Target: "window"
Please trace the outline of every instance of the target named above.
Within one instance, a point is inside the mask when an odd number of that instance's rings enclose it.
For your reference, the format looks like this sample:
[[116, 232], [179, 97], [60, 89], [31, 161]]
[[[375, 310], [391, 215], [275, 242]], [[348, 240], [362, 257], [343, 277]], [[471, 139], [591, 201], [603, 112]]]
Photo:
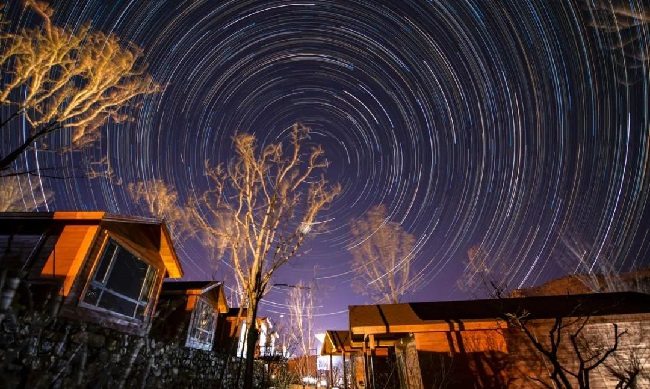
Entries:
[[206, 302], [202, 299], [199, 298], [194, 308], [190, 322], [188, 333], [188, 338], [186, 344], [187, 347], [206, 350], [210, 350], [212, 346], [217, 318], [213, 308]]
[[132, 318], [140, 320], [144, 318], [158, 270], [141, 260], [111, 239], [109, 239], [103, 250], [94, 274], [82, 299], [82, 303]]

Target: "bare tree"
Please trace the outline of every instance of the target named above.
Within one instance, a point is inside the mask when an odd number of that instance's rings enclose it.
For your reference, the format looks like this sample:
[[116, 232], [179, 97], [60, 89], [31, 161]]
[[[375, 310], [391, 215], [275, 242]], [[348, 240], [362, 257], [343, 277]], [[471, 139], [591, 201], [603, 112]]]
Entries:
[[[630, 389], [640, 387], [640, 383], [643, 381], [647, 382], [650, 378], [646, 367], [648, 358], [647, 350], [634, 350], [628, 354], [630, 355], [621, 356], [623, 355], [614, 354], [613, 361], [606, 361], [605, 365], [610, 374], [618, 380], [616, 387], [616, 389]], [[641, 354], [645, 352], [646, 356]]]
[[16, 176], [4, 177], [0, 176], [0, 212], [25, 211], [30, 211], [36, 209], [45, 204], [53, 199], [53, 192], [42, 188], [41, 180], [36, 177], [28, 176]]
[[128, 184], [127, 189], [131, 199], [145, 207], [149, 215], [162, 218], [175, 213], [178, 207], [178, 193], [174, 187], [161, 179], [151, 179]]
[[623, 59], [618, 64], [630, 69], [644, 69], [650, 60], [650, 48], [645, 42], [648, 31], [648, 24], [650, 20], [650, 9], [644, 8], [643, 3], [618, 0], [588, 2], [588, 7], [593, 18], [592, 25], [596, 30], [601, 32], [614, 42], [608, 47], [613, 51], [621, 54]]
[[403, 295], [412, 290], [413, 286], [410, 269], [411, 264], [414, 258], [413, 249], [415, 242], [414, 236], [404, 231], [399, 223], [388, 220], [386, 205], [381, 204], [372, 207], [363, 218], [350, 221], [350, 229], [353, 236], [361, 241], [349, 249], [353, 259], [352, 266], [358, 277], [354, 285], [359, 292], [370, 295], [376, 302], [385, 303], [398, 303]]
[[[650, 268], [638, 269], [625, 273], [620, 273], [620, 265], [615, 262], [610, 255], [602, 254], [592, 259], [589, 254], [594, 244], [578, 232], [580, 228], [571, 228], [561, 236], [561, 245], [556, 245], [558, 264], [579, 281], [589, 293], [616, 292], [631, 291], [645, 293], [650, 292]], [[567, 290], [566, 293], [584, 293], [587, 291], [578, 291]]]
[[299, 357], [296, 360], [296, 369], [301, 379], [306, 376], [314, 372], [315, 366], [310, 366], [310, 362], [313, 361], [309, 356], [313, 355], [316, 346], [315, 341], [314, 323], [315, 301], [315, 286], [314, 282], [307, 284], [301, 281], [290, 290], [288, 297], [287, 303], [290, 315], [290, 331], [289, 336], [294, 355]]
[[[522, 332], [535, 350], [539, 352], [549, 368], [552, 384], [536, 375], [527, 377], [543, 386], [551, 388], [571, 388], [575, 386], [589, 389], [591, 372], [602, 367], [619, 380], [619, 387], [633, 387], [627, 385], [634, 382], [644, 374], [643, 369], [639, 367], [636, 349], [623, 351], [619, 350], [621, 338], [629, 335], [627, 330], [620, 331], [617, 323], [608, 324], [592, 322], [590, 314], [575, 315], [579, 305], [569, 317], [555, 317], [548, 322], [530, 319], [530, 312], [506, 313], [500, 317]], [[488, 297], [495, 299], [502, 299], [512, 296], [537, 296], [562, 294], [591, 293], [632, 290], [643, 284], [643, 280], [631, 273], [624, 277], [615, 271], [613, 265], [606, 259], [597, 261], [597, 266], [604, 274], [595, 273], [586, 259], [590, 244], [575, 233], [566, 233], [562, 238], [563, 255], [561, 257], [565, 265], [570, 265], [570, 272], [575, 273], [582, 269], [585, 273], [574, 275], [577, 285], [565, 282], [562, 289], [544, 287], [552, 284], [555, 280], [539, 287], [508, 292], [506, 282], [502, 275], [507, 273], [497, 262], [490, 260], [480, 247], [473, 247], [468, 250], [469, 259], [461, 282], [467, 287], [484, 289]], [[488, 362], [500, 363], [509, 361], [496, 359]], [[594, 330], [599, 326], [602, 326], [594, 337]]]
[[180, 204], [178, 192], [174, 186], [161, 179], [152, 179], [127, 184], [127, 191], [130, 198], [144, 209], [147, 215], [165, 220], [175, 238], [186, 239], [197, 233], [196, 228], [193, 224], [190, 218], [191, 214], [187, 207]]
[[457, 282], [458, 287], [462, 290], [473, 293], [478, 290], [489, 298], [499, 298], [506, 297], [507, 291], [507, 282], [505, 276], [507, 273], [500, 262], [496, 261], [491, 261], [480, 246], [473, 246], [468, 249], [468, 259], [462, 276]]
[[339, 185], [329, 185], [320, 171], [328, 166], [322, 147], [314, 147], [308, 152], [303, 151], [303, 144], [308, 138], [309, 128], [296, 123], [291, 132], [290, 149], [285, 153], [282, 143], [270, 144], [258, 151], [255, 136], [245, 133], [234, 135], [233, 140], [236, 155], [225, 169], [221, 166], [211, 167], [207, 160], [205, 169], [210, 187], [200, 198], [191, 202], [189, 209], [198, 228], [206, 236], [215, 237], [228, 251], [229, 261], [239, 284], [243, 287], [247, 308], [247, 353], [244, 388], [252, 388], [253, 360], [258, 331], [255, 325], [259, 303], [269, 290], [269, 283], [275, 271], [295, 256], [306, 236], [315, 226], [317, 214], [332, 202], [341, 189]]
[[[146, 66], [138, 66], [143, 51], [134, 44], [123, 45], [117, 37], [92, 30], [88, 25], [76, 30], [53, 25], [50, 18], [54, 11], [46, 3], [34, 0], [25, 0], [24, 5], [36, 12], [43, 20], [42, 28], [28, 28], [13, 32], [4, 33], [0, 38], [4, 50], [0, 54], [0, 65], [3, 81], [0, 85], [0, 104], [9, 115], [0, 122], [0, 130], [4, 132], [11, 128], [10, 123], [21, 116], [30, 126], [29, 134], [0, 155], [0, 175], [11, 171], [11, 166], [34, 142], [45, 139], [49, 134], [66, 129], [71, 130], [71, 143], [68, 148], [80, 148], [93, 142], [101, 136], [100, 127], [108, 120], [123, 121], [129, 118], [124, 109], [136, 97], [157, 92], [162, 88], [145, 72]], [[18, 132], [11, 139], [21, 139]]]

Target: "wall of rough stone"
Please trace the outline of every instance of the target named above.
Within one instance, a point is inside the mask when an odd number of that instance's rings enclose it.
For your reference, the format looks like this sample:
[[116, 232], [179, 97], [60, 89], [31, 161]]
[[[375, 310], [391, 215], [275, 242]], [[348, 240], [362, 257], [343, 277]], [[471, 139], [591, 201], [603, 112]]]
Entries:
[[[0, 326], [0, 387], [5, 388], [25, 387], [30, 388], [74, 388], [78, 387], [107, 388], [198, 388], [211, 387], [236, 388], [235, 379], [240, 363], [233, 357], [224, 373], [226, 357], [218, 353], [186, 348], [176, 343], [165, 343], [146, 338], [121, 333], [98, 325], [63, 319], [54, 319], [40, 311], [17, 315], [6, 315]], [[223, 375], [223, 386], [218, 383]]]

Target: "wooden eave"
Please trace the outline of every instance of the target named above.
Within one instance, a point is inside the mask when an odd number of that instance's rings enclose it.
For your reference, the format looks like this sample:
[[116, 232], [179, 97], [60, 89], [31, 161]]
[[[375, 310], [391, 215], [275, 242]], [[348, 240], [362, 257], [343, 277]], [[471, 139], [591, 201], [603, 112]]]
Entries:
[[508, 327], [507, 321], [498, 319], [473, 319], [469, 320], [451, 320], [445, 321], [439, 320], [414, 324], [380, 325], [356, 326], [351, 328], [352, 334], [394, 334], [400, 336], [407, 333], [430, 332], [468, 331], [473, 330], [486, 330], [503, 329]]
[[[229, 310], [223, 289], [223, 286], [221, 282], [212, 282], [205, 287], [201, 288], [187, 289], [185, 293], [186, 294], [191, 297], [194, 296], [204, 296], [204, 298], [208, 300], [218, 313], [227, 313]], [[195, 298], [190, 298], [190, 300], [195, 301]], [[194, 303], [192, 303], [192, 309]]]
[[400, 336], [404, 333], [491, 330], [507, 328], [507, 315], [526, 313], [529, 320], [546, 320], [561, 317], [580, 317], [589, 316], [593, 318], [611, 316], [631, 315], [650, 312], [650, 295], [636, 292], [614, 292], [593, 294], [558, 296], [540, 296], [498, 299], [390, 304], [349, 306], [349, 327], [353, 337], [357, 335], [374, 335], [387, 334], [393, 336]]
[[[54, 212], [52, 216], [53, 220], [87, 221], [93, 224], [116, 225], [120, 223], [124, 223], [142, 227], [146, 225], [160, 228], [160, 236], [156, 237], [151, 237], [154, 241], [159, 239], [157, 250], [158, 254], [164, 265], [170, 278], [181, 278], [184, 274], [177, 254], [172, 241], [171, 235], [165, 223], [155, 219], [132, 216], [114, 215], [99, 211], [94, 211], [90, 212]], [[131, 240], [128, 236], [124, 237]]]
[[96, 242], [100, 227], [124, 245], [152, 264], [160, 268], [164, 268], [171, 278], [181, 278], [183, 273], [180, 263], [171, 241], [171, 237], [165, 224], [157, 220], [130, 216], [114, 215], [99, 211], [86, 212], [20, 213], [4, 214], [10, 220], [17, 220], [17, 233], [35, 233], [56, 228], [60, 235], [56, 242], [53, 251], [60, 256], [55, 258], [53, 253], [42, 265], [41, 276], [51, 277], [56, 276], [65, 278], [63, 294], [67, 295], [78, 272], [87, 257], [90, 250]]
[[76, 212], [58, 211], [53, 213], [53, 220], [83, 220], [94, 221], [98, 222], [102, 220], [106, 213], [101, 211], [86, 211]]
[[410, 304], [387, 304], [381, 305], [353, 306], [349, 307], [350, 329], [352, 335], [374, 335], [385, 334], [400, 337], [407, 333], [428, 332], [440, 332], [474, 330], [486, 330], [507, 328], [507, 322], [497, 318], [446, 319], [435, 319], [429, 320], [421, 318], [412, 308]]
[[222, 313], [226, 313], [230, 310], [229, 309], [228, 303], [225, 295], [223, 283], [219, 283], [217, 290], [216, 288], [217, 298], [217, 307], [220, 314]]
[[170, 233], [165, 223], [163, 222], [160, 229], [161, 233], [160, 244], [160, 255], [169, 275], [169, 278], [182, 278], [184, 274], [178, 257], [175, 249], [173, 245]]
[[327, 330], [324, 341], [321, 350], [321, 355], [337, 355], [343, 353], [349, 353], [354, 351], [350, 344], [350, 332], [342, 330], [338, 331], [334, 330]]

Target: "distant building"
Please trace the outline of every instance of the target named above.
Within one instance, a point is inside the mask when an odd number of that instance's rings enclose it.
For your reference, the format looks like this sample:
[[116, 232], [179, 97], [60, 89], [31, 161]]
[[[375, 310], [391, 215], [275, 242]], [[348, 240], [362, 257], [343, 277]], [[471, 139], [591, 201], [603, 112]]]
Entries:
[[[230, 308], [227, 314], [221, 315], [217, 326], [218, 328], [215, 343], [215, 349], [225, 353], [229, 353], [234, 356], [246, 356], [246, 345], [245, 341], [247, 329], [246, 317], [247, 315], [247, 309], [234, 308]], [[256, 322], [259, 333], [257, 347], [255, 353], [255, 358], [270, 358], [281, 354], [281, 351], [277, 350], [276, 346], [277, 334], [273, 329], [273, 324], [269, 317], [257, 317]]]

